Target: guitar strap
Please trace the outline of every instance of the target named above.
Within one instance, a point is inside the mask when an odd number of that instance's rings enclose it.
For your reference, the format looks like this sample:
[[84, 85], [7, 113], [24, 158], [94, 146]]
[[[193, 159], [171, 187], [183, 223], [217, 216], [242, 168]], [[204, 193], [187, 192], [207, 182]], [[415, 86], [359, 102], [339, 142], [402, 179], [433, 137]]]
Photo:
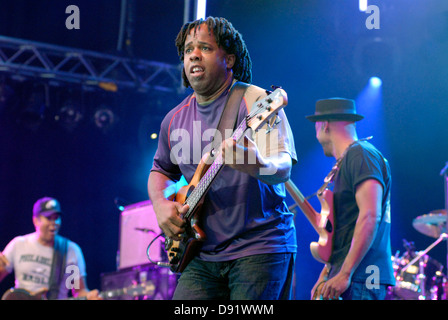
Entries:
[[63, 237], [56, 234], [54, 246], [54, 250], [52, 264], [49, 281], [49, 291], [46, 297], [50, 300], [58, 298], [61, 282], [63, 281], [65, 270], [68, 242], [67, 238]]
[[[239, 107], [241, 103], [243, 97], [246, 90], [249, 86], [249, 84], [238, 81], [233, 85], [229, 94], [227, 98], [226, 104], [220, 118], [215, 135], [212, 141], [214, 143], [219, 131], [221, 135], [222, 141], [217, 141], [217, 143], [221, 143], [225, 138], [225, 129], [230, 129], [231, 127], [234, 131], [236, 129]], [[214, 144], [214, 149], [220, 146]]]

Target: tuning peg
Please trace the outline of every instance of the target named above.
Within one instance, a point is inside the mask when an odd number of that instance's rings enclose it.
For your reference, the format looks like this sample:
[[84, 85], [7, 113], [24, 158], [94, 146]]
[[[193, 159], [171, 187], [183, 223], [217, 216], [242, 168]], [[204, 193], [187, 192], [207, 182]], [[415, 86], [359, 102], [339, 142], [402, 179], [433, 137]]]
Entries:
[[281, 123], [282, 119], [277, 115], [274, 123], [273, 126], [276, 126]]
[[270, 133], [274, 128], [275, 127], [281, 122], [281, 119], [277, 114], [274, 122], [271, 126], [268, 121], [267, 125], [268, 129], [267, 128], [266, 134]]

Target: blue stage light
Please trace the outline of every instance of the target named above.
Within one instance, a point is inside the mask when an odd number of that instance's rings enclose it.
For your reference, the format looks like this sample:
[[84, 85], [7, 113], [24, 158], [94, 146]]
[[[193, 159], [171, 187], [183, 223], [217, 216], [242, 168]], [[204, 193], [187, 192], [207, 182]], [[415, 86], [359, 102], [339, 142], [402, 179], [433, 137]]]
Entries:
[[359, 0], [359, 9], [361, 12], [365, 12], [367, 10], [368, 4], [368, 0]]
[[369, 81], [369, 82], [372, 87], [377, 88], [381, 87], [382, 83], [382, 80], [380, 78], [376, 77], [371, 77]]
[[196, 0], [196, 19], [204, 19], [206, 18], [206, 14], [207, 0]]

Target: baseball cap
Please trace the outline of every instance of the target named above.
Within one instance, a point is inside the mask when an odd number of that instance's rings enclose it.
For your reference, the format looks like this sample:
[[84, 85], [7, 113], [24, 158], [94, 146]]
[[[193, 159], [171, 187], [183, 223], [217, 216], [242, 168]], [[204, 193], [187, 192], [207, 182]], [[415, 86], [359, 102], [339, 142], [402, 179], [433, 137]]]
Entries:
[[36, 201], [33, 207], [33, 217], [36, 217], [40, 215], [47, 217], [54, 213], [62, 214], [61, 213], [61, 209], [59, 201], [54, 198], [50, 197], [43, 197]]

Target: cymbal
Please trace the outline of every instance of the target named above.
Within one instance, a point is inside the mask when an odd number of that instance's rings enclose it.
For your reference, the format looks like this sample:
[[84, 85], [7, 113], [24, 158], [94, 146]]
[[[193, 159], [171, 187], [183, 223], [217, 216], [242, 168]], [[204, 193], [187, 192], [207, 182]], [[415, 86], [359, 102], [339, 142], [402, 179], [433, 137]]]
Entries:
[[427, 214], [419, 216], [413, 220], [413, 227], [421, 233], [430, 237], [437, 238], [443, 233], [447, 233], [446, 228], [447, 214], [446, 210], [434, 210]]

